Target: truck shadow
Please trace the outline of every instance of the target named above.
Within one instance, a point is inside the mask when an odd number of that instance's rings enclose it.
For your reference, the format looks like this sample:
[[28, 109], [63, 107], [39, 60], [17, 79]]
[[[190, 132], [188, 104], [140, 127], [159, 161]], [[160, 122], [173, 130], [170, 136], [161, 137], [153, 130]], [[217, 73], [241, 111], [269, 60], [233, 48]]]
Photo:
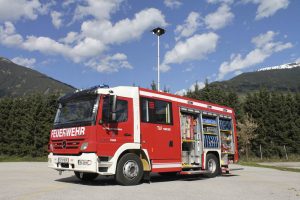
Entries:
[[72, 184], [86, 185], [93, 186], [100, 186], [117, 185], [113, 177], [99, 177], [92, 181], [83, 181], [79, 180], [76, 176], [72, 176], [64, 178], [63, 178], [55, 180], [55, 181], [60, 182]]
[[[210, 178], [208, 178], [202, 175], [183, 175], [163, 176], [159, 175], [155, 173], [150, 175], [151, 177], [150, 181], [144, 180], [141, 181], [141, 184], [152, 184], [165, 182], [182, 181], [204, 181]], [[70, 176], [70, 177], [58, 179], [54, 181], [61, 182], [72, 184], [76, 184], [92, 186], [113, 186], [118, 185], [114, 179], [113, 177], [105, 177], [101, 176], [96, 179], [93, 181], [82, 181], [76, 178], [76, 176]], [[229, 174], [225, 174], [219, 177], [228, 177], [237, 176], [239, 175]]]
[[230, 171], [235, 171], [244, 170], [244, 168], [232, 168], [234, 169], [230, 169]]
[[[204, 181], [209, 179], [211, 178], [208, 178], [204, 175], [183, 175], [165, 176], [156, 175], [152, 176], [151, 177], [151, 183], [162, 182], [179, 181], [200, 181], [200, 180]], [[223, 174], [218, 177], [229, 177], [238, 176], [240, 175], [230, 174]]]
[[165, 182], [176, 181], [192, 181], [203, 180], [207, 179], [207, 178], [201, 175], [179, 175], [167, 176], [163, 176], [156, 174], [155, 174], [151, 176], [151, 183]]

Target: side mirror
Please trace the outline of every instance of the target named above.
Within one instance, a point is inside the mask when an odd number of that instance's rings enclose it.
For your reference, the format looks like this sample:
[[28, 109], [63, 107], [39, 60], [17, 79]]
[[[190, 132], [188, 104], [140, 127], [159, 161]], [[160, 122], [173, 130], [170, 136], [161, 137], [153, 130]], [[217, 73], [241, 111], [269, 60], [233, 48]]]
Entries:
[[116, 108], [117, 96], [115, 95], [111, 95], [112, 100], [111, 115], [111, 119], [114, 123], [116, 120]]
[[111, 113], [111, 120], [112, 122], [116, 122], [116, 113]]

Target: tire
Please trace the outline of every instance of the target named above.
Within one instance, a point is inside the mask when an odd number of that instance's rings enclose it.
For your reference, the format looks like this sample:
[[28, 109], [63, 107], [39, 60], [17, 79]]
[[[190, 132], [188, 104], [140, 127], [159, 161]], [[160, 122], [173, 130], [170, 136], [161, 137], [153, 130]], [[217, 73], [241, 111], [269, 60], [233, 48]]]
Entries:
[[206, 158], [206, 169], [211, 172], [204, 175], [209, 178], [213, 178], [217, 176], [221, 173], [221, 170], [220, 166], [219, 161], [215, 155], [213, 154], [208, 154]]
[[98, 176], [98, 174], [96, 173], [90, 173], [82, 172], [74, 171], [75, 176], [79, 179], [83, 181], [91, 181], [97, 178]]
[[131, 185], [138, 185], [143, 177], [144, 172], [143, 171], [143, 166], [141, 161], [139, 157], [135, 154], [131, 153], [126, 153], [128, 154], [123, 155], [119, 161], [117, 165], [116, 174], [115, 178], [117, 182], [118, 183], [122, 185], [128, 186]]

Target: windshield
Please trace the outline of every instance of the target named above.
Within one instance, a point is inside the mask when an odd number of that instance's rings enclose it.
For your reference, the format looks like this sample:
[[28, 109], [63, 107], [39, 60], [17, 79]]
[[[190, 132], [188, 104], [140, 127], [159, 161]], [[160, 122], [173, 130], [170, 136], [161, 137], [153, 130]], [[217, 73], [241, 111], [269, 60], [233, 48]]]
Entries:
[[78, 97], [64, 102], [60, 102], [59, 106], [54, 123], [54, 126], [57, 127], [64, 125], [64, 128], [66, 125], [73, 126], [84, 126], [91, 125], [94, 123], [98, 106], [98, 100], [97, 95], [88, 95], [90, 96]]

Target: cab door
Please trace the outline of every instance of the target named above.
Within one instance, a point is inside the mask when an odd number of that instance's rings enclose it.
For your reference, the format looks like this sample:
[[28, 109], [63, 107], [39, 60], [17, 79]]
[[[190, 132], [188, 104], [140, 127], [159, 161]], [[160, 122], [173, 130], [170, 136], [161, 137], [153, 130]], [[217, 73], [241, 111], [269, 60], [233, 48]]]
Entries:
[[172, 109], [172, 103], [167, 101], [157, 99], [147, 98], [140, 98], [141, 112], [141, 144], [143, 149], [147, 149], [149, 155], [151, 159], [156, 160], [176, 160], [180, 159], [180, 151], [181, 147], [180, 142], [180, 134], [178, 126], [174, 124]]
[[133, 107], [133, 102], [132, 98], [122, 97], [118, 96], [116, 102], [116, 120], [114, 121], [111, 120], [111, 100], [108, 94], [107, 96], [102, 96], [100, 104], [101, 105], [99, 111], [100, 112], [99, 119], [100, 123], [97, 126], [98, 142], [99, 140], [98, 151], [98, 155], [113, 156], [119, 147], [126, 143], [132, 143], [134, 139], [133, 119], [133, 112], [132, 105]]

